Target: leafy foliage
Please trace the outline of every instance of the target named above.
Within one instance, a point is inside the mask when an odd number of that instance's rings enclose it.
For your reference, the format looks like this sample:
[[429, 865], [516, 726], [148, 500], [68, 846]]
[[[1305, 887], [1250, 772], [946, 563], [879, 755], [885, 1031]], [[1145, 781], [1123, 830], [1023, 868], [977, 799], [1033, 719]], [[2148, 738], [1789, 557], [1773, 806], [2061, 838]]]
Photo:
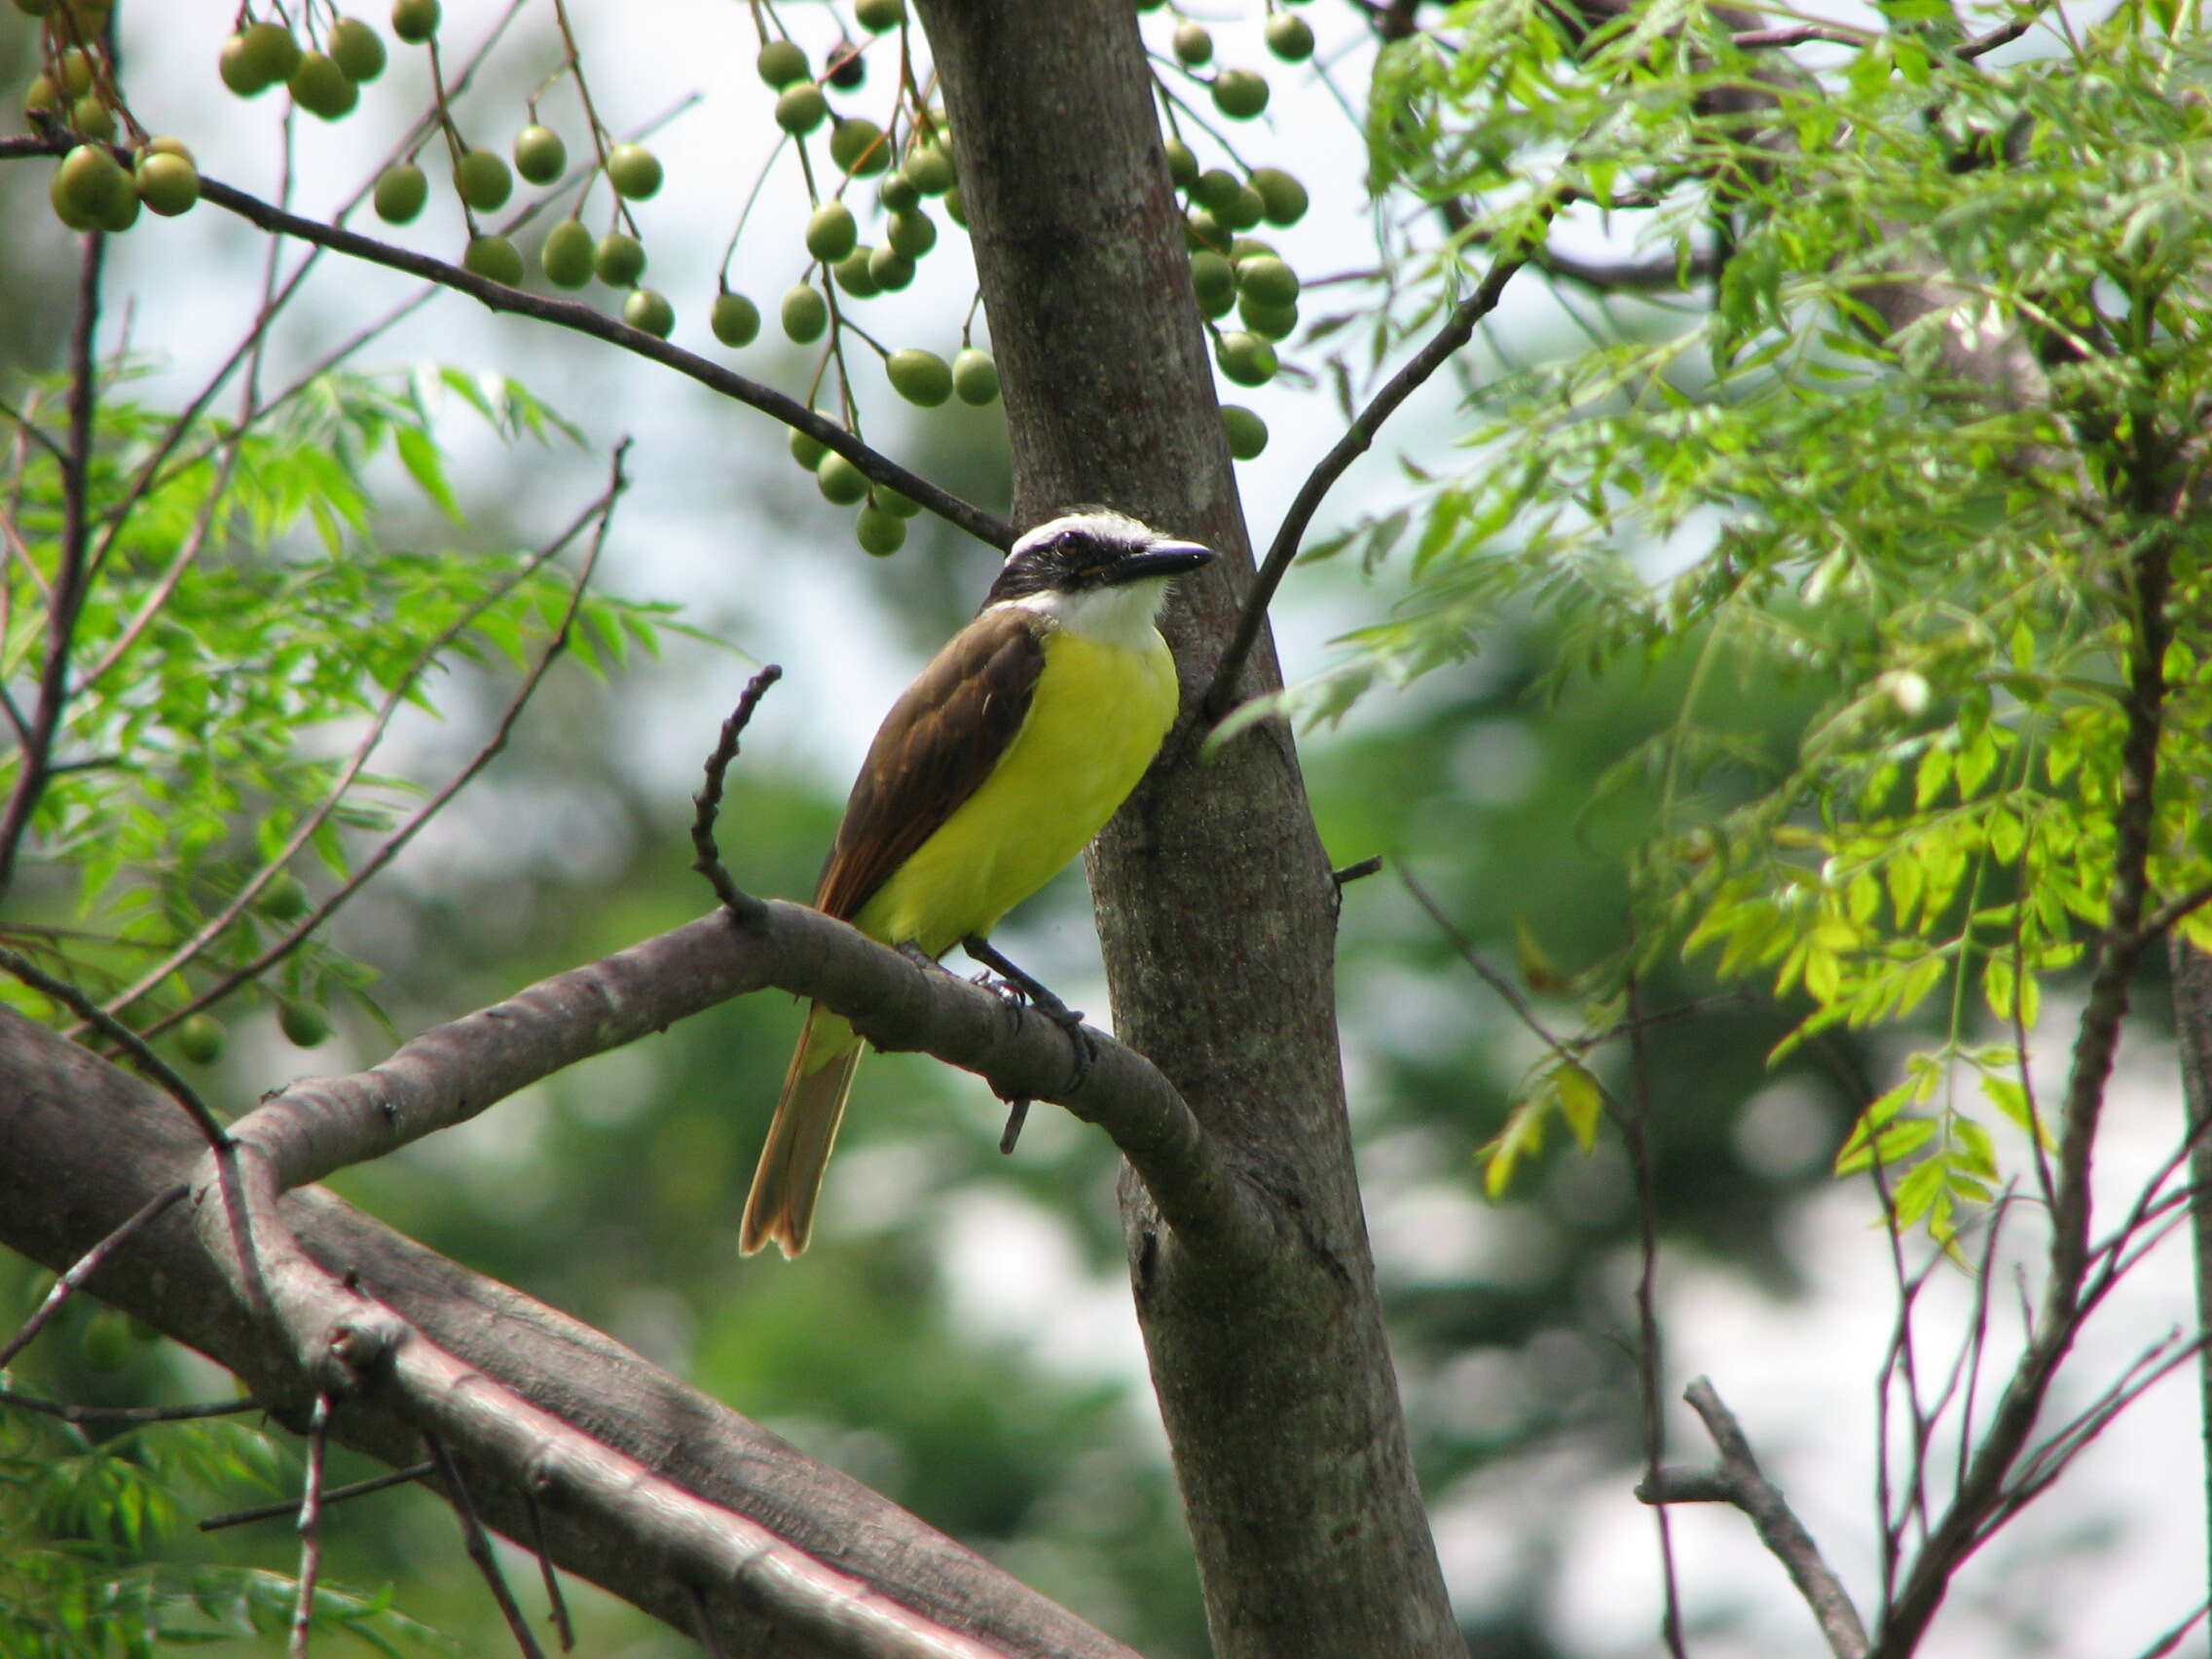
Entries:
[[[174, 1559], [169, 1551], [183, 1514], [212, 1493], [247, 1491], [262, 1498], [297, 1491], [297, 1458], [258, 1428], [228, 1420], [156, 1424], [100, 1437], [17, 1408], [0, 1405], [0, 1528], [12, 1541], [0, 1558], [0, 1650], [22, 1659], [133, 1659], [242, 1638], [280, 1636], [293, 1619], [297, 1582], [260, 1567]], [[318, 1584], [310, 1628], [317, 1636], [349, 1635], [387, 1659], [426, 1654], [458, 1655], [461, 1649], [389, 1606], [389, 1598], [324, 1582]]]
[[[1466, 465], [1419, 480], [1419, 503], [1355, 530], [1371, 560], [1405, 552], [1413, 584], [1395, 618], [1348, 637], [1341, 668], [1304, 693], [1309, 713], [1335, 716], [1368, 687], [1450, 663], [1521, 607], [1568, 620], [1548, 686], [1681, 655], [1693, 665], [1678, 721], [1614, 768], [1609, 787], [1657, 790], [1650, 833], [1634, 857], [1638, 920], [1609, 982], [1669, 948], [1715, 952], [1722, 977], [1758, 976], [1811, 1007], [1784, 1049], [1828, 1029], [1931, 1020], [1939, 1034], [1842, 1149], [1840, 1173], [1882, 1165], [1897, 1217], [1948, 1237], [1957, 1206], [1986, 1201], [2003, 1180], [1987, 1126], [1941, 1083], [1955, 1064], [1978, 1079], [1979, 1105], [2039, 1135], [2023, 1056], [2047, 978], [2077, 964], [2108, 919], [2130, 651], [2142, 636], [2147, 571], [2173, 581], [2151, 866], [2153, 904], [2187, 902], [2212, 879], [2198, 781], [2209, 774], [2202, 535], [2185, 516], [2204, 490], [2201, 433], [2212, 399], [2212, 185], [2196, 161], [2212, 124], [2207, 43], [2161, 10], [2132, 7], [2000, 66], [1974, 52], [1947, 7], [1899, 12], [1820, 72], [1790, 72], [1732, 40], [1727, 20], [1703, 5], [1646, 7], [1575, 42], [1549, 7], [1460, 7], [1461, 52], [1413, 40], [1386, 53], [1371, 108], [1378, 184], [1424, 200], [1481, 203], [1437, 261], [1447, 271], [1529, 235], [1563, 197], [1610, 223], [1636, 214], [1640, 248], [1681, 274], [1714, 269], [1710, 308], [1637, 305], [1585, 349], [1505, 371], [1471, 393]], [[1778, 744], [1740, 719], [1739, 694], [1774, 676], [1815, 699], [1814, 717]], [[1493, 1184], [1561, 1100], [1548, 1065], [1490, 1163]], [[2212, 918], [2193, 910], [2179, 924], [2197, 943], [2212, 941]]]
[[[173, 416], [123, 396], [140, 370], [125, 368], [104, 387], [87, 487], [86, 580], [68, 619], [69, 690], [29, 830], [44, 902], [57, 908], [63, 872], [74, 888], [65, 925], [23, 925], [16, 938], [132, 1022], [156, 1031], [249, 983], [289, 1002], [319, 1004], [342, 991], [365, 999], [372, 976], [315, 934], [328, 909], [347, 895], [372, 846], [420, 813], [421, 785], [370, 769], [371, 754], [400, 706], [431, 712], [430, 678], [464, 665], [525, 667], [558, 636], [598, 673], [616, 667], [634, 645], [654, 649], [656, 608], [585, 594], [569, 627], [572, 583], [549, 565], [558, 548], [490, 552], [421, 546], [389, 535], [372, 468], [392, 457], [450, 526], [461, 520], [436, 433], [442, 405], [462, 403], [509, 440], [575, 435], [558, 416], [510, 380], [484, 384], [455, 371], [392, 379], [330, 370], [265, 407], [244, 429], [200, 410]], [[23, 549], [8, 566], [8, 618], [0, 670], [11, 684], [35, 683], [52, 648], [56, 574], [67, 563], [66, 473], [58, 453], [25, 440], [14, 444], [5, 484]], [[17, 404], [25, 435], [65, 394], [57, 382], [30, 381]], [[0, 793], [16, 790], [25, 761], [20, 744], [0, 764]], [[311, 903], [304, 877], [332, 890], [329, 903]]]

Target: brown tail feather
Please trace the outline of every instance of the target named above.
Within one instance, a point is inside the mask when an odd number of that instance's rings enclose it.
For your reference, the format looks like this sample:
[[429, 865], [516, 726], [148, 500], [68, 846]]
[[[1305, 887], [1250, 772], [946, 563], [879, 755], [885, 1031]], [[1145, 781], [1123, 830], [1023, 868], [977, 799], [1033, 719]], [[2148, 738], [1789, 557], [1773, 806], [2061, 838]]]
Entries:
[[794, 1258], [807, 1248], [816, 1203], [862, 1051], [862, 1044], [843, 1017], [813, 1004], [790, 1067], [756, 1172], [741, 1227], [741, 1250], [752, 1255], [773, 1240], [787, 1258]]

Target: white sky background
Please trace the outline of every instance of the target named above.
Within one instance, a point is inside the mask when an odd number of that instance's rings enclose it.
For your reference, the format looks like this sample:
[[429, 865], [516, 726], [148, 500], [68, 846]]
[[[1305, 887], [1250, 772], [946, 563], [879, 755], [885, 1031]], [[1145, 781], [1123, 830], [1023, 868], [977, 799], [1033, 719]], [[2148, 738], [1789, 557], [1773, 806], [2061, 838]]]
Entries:
[[[613, 592], [684, 600], [690, 619], [785, 665], [787, 677], [748, 743], [841, 788], [882, 711], [918, 665], [888, 623], [899, 581], [852, 549], [848, 510], [829, 507], [786, 459], [781, 427], [596, 343], [567, 341], [445, 295], [366, 358], [511, 372], [589, 430], [598, 451], [541, 462], [484, 438], [470, 415], [451, 423], [462, 498], [502, 502], [529, 534], [561, 524], [601, 488], [606, 446], [634, 436], [633, 475], [601, 579]], [[1808, 1300], [1775, 1303], [1719, 1266], [1676, 1256], [1663, 1270], [1673, 1390], [1709, 1374], [1862, 1601], [1871, 1600], [1872, 1374], [1894, 1311], [1886, 1255], [1863, 1191], [1844, 1187], [1804, 1208], [1789, 1246], [1815, 1287]], [[2128, 1413], [2068, 1482], [1978, 1559], [1926, 1651], [1968, 1659], [2035, 1652], [2083, 1659], [2138, 1653], [2203, 1596], [2204, 1534], [2194, 1401], [2185, 1372]], [[640, 212], [657, 285], [677, 306], [676, 342], [727, 361], [705, 328], [716, 259], [776, 134], [751, 65], [756, 40], [742, 5], [673, 0], [658, 5], [575, 7], [595, 96], [611, 125], [626, 129], [694, 89], [708, 97], [653, 140], [670, 181]], [[1618, 1483], [1565, 1459], [1431, 1495], [1454, 1591], [1473, 1607], [1526, 1569], [1517, 1514], [1567, 1503], [1574, 1519], [1559, 1626], [1592, 1659], [1652, 1651], [1655, 1608], [1650, 1517]], [[1125, 1284], [1086, 1279], [1053, 1221], [979, 1188], [946, 1207], [944, 1245], [956, 1310], [980, 1333], [1025, 1345], [1040, 1363], [1127, 1374], [1150, 1409]], [[251, 313], [259, 237], [205, 206], [179, 222], [149, 222], [113, 245], [120, 285], [135, 289], [134, 339], [168, 357], [170, 385], [188, 388], [235, 342]], [[1309, 281], [1365, 261], [1372, 242], [1356, 132], [1309, 74], [1265, 58], [1254, 18], [1215, 24], [1221, 62], [1265, 67], [1275, 92], [1269, 117], [1235, 131], [1247, 160], [1288, 166], [1309, 184], [1315, 206], [1294, 232], [1267, 232]], [[220, 93], [212, 64], [233, 7], [194, 1], [125, 9], [132, 84], [149, 124], [187, 135], [210, 176], [274, 195], [279, 96], [242, 104]], [[1399, 1281], [1451, 1273], [1512, 1254], [1517, 1211], [1484, 1208], [1465, 1183], [1382, 1147], [1367, 1154], [1369, 1202], [1382, 1272]], [[1779, 1570], [1733, 1513], [1681, 1513], [1677, 1542], [1693, 1619], [1745, 1608], [1744, 1624], [1692, 1641], [1701, 1659], [1817, 1651], [1817, 1639]], [[681, 804], [710, 735], [752, 665], [681, 643], [626, 683], [636, 767]], [[426, 97], [422, 53], [393, 45], [393, 66], [344, 125], [299, 124], [298, 203], [324, 213]], [[731, 277], [766, 313], [763, 341], [733, 358], [742, 371], [796, 390], [801, 360], [775, 329], [776, 300], [798, 276], [805, 205], [794, 166], [783, 166], [764, 192]], [[2144, 1345], [2191, 1321], [2186, 1252], [2175, 1239], [2113, 1300], [2068, 1372], [2077, 1403]], [[1238, 471], [1256, 543], [1342, 425], [1326, 395], [1226, 387], [1272, 424], [1269, 454]], [[2136, 1051], [2118, 1088], [2100, 1170], [2107, 1195], [2124, 1194], [2165, 1153], [2180, 1118], [2171, 1055]], [[910, 291], [861, 308], [877, 338], [951, 352], [973, 285], [962, 240], [950, 228]], [[277, 359], [298, 363], [414, 287], [408, 279], [332, 259], [277, 336]], [[473, 139], [505, 150], [528, 89], [555, 60], [549, 6], [530, 4], [461, 120]], [[1440, 377], [1336, 491], [1320, 529], [1404, 494], [1395, 459], [1410, 446], [1442, 461], [1451, 385]], [[1293, 678], [1324, 666], [1327, 636], [1384, 608], [1332, 575], [1292, 578], [1276, 610], [1276, 636]], [[1013, 946], [1079, 1006], [1106, 1007], [1091, 939], [1056, 935]], [[395, 240], [457, 257], [461, 238], [432, 151], [432, 207]], [[870, 440], [897, 456], [917, 419], [862, 367]], [[1359, 87], [1360, 25], [1347, 7], [1308, 7], [1327, 55], [1349, 50], [1345, 85]], [[402, 865], [403, 878], [430, 883], [472, 863], [450, 830]], [[1539, 288], [1518, 283], [1498, 325], [1514, 335], [1555, 326]], [[445, 41], [458, 60], [497, 8], [448, 0]], [[1417, 1384], [1471, 1391], [1463, 1410], [1512, 1412], [1480, 1371]], [[1704, 1462], [1703, 1431], [1680, 1406], [1669, 1422], [1677, 1462]], [[793, 4], [786, 14], [816, 55], [831, 32], [819, 9]], [[581, 128], [566, 90], [545, 110], [577, 152]], [[1309, 319], [1337, 308], [1345, 290], [1320, 289], [1304, 306]], [[1963, 1284], [1939, 1277], [1931, 1311], [1957, 1304]], [[2060, 1052], [2065, 1014], [2051, 1010], [2044, 1050]], [[1355, 1080], [1363, 1066], [1356, 1019], [1346, 1030]], [[889, 77], [877, 72], [863, 104], [880, 110]], [[996, 555], [977, 550], [974, 586], [986, 582]]]

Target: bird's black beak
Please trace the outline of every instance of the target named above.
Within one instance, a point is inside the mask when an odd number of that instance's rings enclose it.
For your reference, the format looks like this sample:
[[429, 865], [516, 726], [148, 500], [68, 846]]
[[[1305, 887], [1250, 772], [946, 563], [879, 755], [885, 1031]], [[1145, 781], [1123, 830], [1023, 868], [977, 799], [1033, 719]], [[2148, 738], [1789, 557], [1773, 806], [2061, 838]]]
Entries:
[[1143, 550], [1125, 555], [1116, 561], [1113, 580], [1123, 582], [1155, 577], [1172, 577], [1199, 569], [1217, 556], [1213, 550], [1198, 543], [1161, 538], [1149, 544]]

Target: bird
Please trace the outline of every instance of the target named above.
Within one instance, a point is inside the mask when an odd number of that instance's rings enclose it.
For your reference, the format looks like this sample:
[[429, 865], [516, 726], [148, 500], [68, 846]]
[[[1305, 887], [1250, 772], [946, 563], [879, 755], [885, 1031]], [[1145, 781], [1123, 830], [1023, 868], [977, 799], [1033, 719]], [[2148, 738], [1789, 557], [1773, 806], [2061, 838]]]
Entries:
[[[1036, 526], [1016, 539], [974, 617], [951, 638], [891, 708], [868, 749], [820, 877], [813, 906], [907, 954], [933, 963], [958, 943], [1064, 1015], [986, 942], [997, 923], [1078, 855], [1120, 807], [1153, 762], [1179, 710], [1174, 660], [1156, 624], [1171, 581], [1214, 560], [1212, 548], [1160, 533], [1119, 510], [1084, 505]], [[810, 1005], [757, 1164], [741, 1226], [740, 1249], [749, 1256], [773, 1242], [791, 1259], [808, 1247], [820, 1190], [862, 1051], [862, 1040], [844, 1017], [818, 1003]]]

